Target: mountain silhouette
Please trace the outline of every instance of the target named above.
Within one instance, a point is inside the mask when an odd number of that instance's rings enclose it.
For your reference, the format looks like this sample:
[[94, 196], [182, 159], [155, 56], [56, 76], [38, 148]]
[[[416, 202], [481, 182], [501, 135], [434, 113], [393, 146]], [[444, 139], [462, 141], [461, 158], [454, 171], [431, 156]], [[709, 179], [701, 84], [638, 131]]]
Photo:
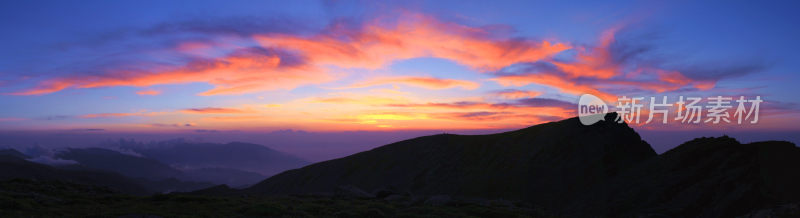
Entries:
[[302, 193], [332, 193], [342, 186], [354, 186], [368, 192], [384, 189], [391, 189], [427, 195], [477, 196], [481, 197], [531, 201], [543, 205], [557, 205], [564, 204], [578, 194], [585, 192], [594, 185], [614, 177], [622, 171], [657, 155], [649, 145], [641, 139], [639, 135], [624, 123], [606, 121], [590, 126], [581, 125], [577, 118], [538, 125], [515, 131], [489, 135], [462, 135], [444, 134], [421, 137], [390, 144], [343, 158], [322, 162], [276, 175], [245, 190], [252, 193], [273, 194]]
[[6, 155], [4, 156], [10, 156], [24, 159], [28, 159], [31, 158], [31, 157], [20, 152], [14, 149], [0, 149], [0, 156]]
[[[683, 217], [734, 217], [759, 208], [768, 208], [800, 201], [800, 175], [797, 170], [800, 169], [800, 148], [789, 142], [771, 141], [742, 144], [730, 137], [724, 136], [713, 138], [699, 138], [685, 143], [659, 156], [638, 165], [614, 179], [598, 186], [575, 200], [569, 208], [585, 208], [584, 213], [605, 214], [614, 217], [624, 217], [645, 214], [656, 214]], [[565, 212], [580, 212], [575, 210]]]
[[[577, 118], [542, 124], [515, 131], [488, 135], [462, 135], [444, 134], [421, 137], [394, 143], [342, 158], [318, 163], [276, 175], [238, 193], [269, 195], [296, 194], [335, 194], [344, 192], [361, 197], [385, 197], [387, 193], [411, 193], [444, 201], [452, 197], [517, 200], [534, 203], [558, 214], [569, 216], [605, 216], [618, 217], [658, 215], [702, 217], [727, 217], [744, 214], [757, 209], [800, 201], [799, 180], [795, 169], [800, 169], [800, 150], [792, 143], [773, 141], [743, 144], [729, 137], [702, 138], [687, 142], [661, 155], [657, 155], [628, 124], [615, 122], [616, 113], [609, 113], [605, 120], [589, 126], [581, 125]], [[223, 187], [216, 187], [197, 193], [215, 193], [234, 192]]]
[[0, 180], [17, 179], [56, 180], [107, 187], [124, 193], [135, 194], [148, 194], [153, 192], [147, 190], [144, 186], [128, 178], [116, 173], [90, 170], [80, 170], [62, 169], [42, 164], [31, 162], [17, 156], [0, 154]]

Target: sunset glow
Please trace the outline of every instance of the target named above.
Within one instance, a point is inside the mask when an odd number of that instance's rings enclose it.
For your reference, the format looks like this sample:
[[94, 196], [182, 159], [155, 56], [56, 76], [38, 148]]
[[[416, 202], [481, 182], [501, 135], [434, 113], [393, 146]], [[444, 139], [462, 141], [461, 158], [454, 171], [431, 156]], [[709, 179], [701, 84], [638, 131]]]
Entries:
[[[184, 12], [174, 4], [146, 19], [133, 20], [110, 9], [100, 14], [129, 29], [117, 29], [114, 24], [94, 24], [83, 17], [69, 18], [76, 24], [65, 29], [25, 33], [7, 28], [4, 44], [19, 44], [31, 33], [42, 38], [25, 45], [3, 46], [0, 74], [1, 129], [18, 130], [100, 129], [121, 132], [147, 132], [208, 130], [227, 131], [269, 131], [283, 129], [300, 129], [309, 131], [487, 129], [519, 128], [575, 116], [577, 97], [588, 92], [611, 104], [621, 96], [708, 96], [723, 95], [765, 96], [762, 124], [743, 127], [749, 130], [778, 129], [796, 131], [799, 123], [797, 72], [797, 43], [784, 43], [797, 35], [796, 28], [777, 23], [763, 30], [783, 29], [789, 33], [762, 39], [763, 34], [735, 32], [734, 27], [697, 30], [695, 25], [715, 25], [716, 21], [694, 13], [689, 19], [663, 15], [693, 10], [680, 3], [666, 7], [630, 3], [631, 14], [583, 13], [581, 9], [558, 9], [561, 14], [543, 13], [534, 5], [514, 9], [513, 22], [499, 12], [433, 10], [437, 5], [402, 6], [386, 3], [343, 2], [321, 4], [267, 16], [253, 10], [231, 15], [246, 5], [217, 8], [214, 4], [200, 4], [198, 11], [215, 11], [203, 16], [168, 16]], [[19, 17], [14, 25], [18, 28], [44, 21], [25, 20], [35, 15], [13, 14], [14, 7], [3, 7], [3, 13]], [[674, 130], [697, 128], [684, 125], [649, 125], [645, 128]], [[364, 9], [356, 14], [337, 11], [336, 3]], [[692, 28], [693, 34], [713, 37], [697, 37], [683, 32]]]

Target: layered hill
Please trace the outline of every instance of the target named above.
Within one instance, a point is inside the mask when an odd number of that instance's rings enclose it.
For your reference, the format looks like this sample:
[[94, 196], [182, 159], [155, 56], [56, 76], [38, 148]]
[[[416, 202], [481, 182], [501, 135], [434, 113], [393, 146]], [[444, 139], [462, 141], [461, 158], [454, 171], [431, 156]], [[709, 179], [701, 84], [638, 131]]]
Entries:
[[[234, 187], [245, 187], [256, 183], [268, 177], [283, 171], [304, 166], [307, 162], [288, 154], [277, 151], [261, 145], [237, 142], [223, 144], [215, 143], [196, 143], [178, 139], [148, 144], [143, 144], [132, 141], [120, 140], [119, 144], [108, 144], [103, 148], [69, 148], [54, 152], [52, 159], [62, 161], [71, 161], [78, 164], [67, 167], [89, 169], [115, 172], [131, 178], [155, 181], [177, 180], [218, 184], [224, 184]], [[180, 190], [186, 190], [179, 187], [174, 187]]]
[[165, 179], [177, 177], [182, 172], [156, 160], [152, 159], [125, 154], [112, 150], [101, 148], [70, 148], [58, 153], [54, 157], [65, 160], [72, 160], [76, 161], [82, 165], [92, 168], [107, 171], [117, 172], [126, 176], [134, 178], [159, 179]]
[[0, 180], [19, 179], [19, 178], [41, 180], [54, 180], [107, 187], [122, 192], [132, 194], [147, 194], [152, 192], [140, 184], [127, 177], [115, 173], [109, 172], [86, 170], [80, 170], [62, 169], [42, 164], [34, 163], [13, 155], [0, 155]]
[[224, 144], [212, 143], [203, 143], [189, 142], [182, 140], [173, 140], [151, 145], [120, 145], [124, 148], [140, 154], [144, 157], [151, 158], [167, 164], [181, 168], [202, 169], [200, 168], [223, 169], [234, 169], [259, 173], [265, 176], [270, 176], [286, 170], [306, 166], [308, 162], [293, 156], [270, 148], [262, 145], [239, 142], [233, 142]]

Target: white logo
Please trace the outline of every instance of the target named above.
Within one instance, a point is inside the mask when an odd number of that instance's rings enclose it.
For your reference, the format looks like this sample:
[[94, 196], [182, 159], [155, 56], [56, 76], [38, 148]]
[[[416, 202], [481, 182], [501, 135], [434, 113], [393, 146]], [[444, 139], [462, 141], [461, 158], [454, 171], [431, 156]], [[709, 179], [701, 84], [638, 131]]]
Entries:
[[605, 119], [605, 116], [608, 111], [608, 106], [599, 98], [593, 95], [589, 94], [584, 94], [580, 96], [578, 107], [578, 114], [580, 122], [584, 125], [591, 125]]

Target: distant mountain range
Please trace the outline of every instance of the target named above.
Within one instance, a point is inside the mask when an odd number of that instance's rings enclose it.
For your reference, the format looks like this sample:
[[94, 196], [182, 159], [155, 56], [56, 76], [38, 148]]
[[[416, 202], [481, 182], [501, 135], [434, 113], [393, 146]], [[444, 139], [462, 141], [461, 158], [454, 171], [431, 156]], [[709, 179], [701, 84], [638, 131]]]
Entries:
[[202, 168], [225, 169], [237, 169], [243, 171], [255, 172], [268, 177], [286, 170], [301, 167], [310, 163], [291, 155], [274, 150], [266, 146], [248, 143], [238, 142], [233, 142], [225, 144], [209, 143], [195, 143], [182, 140], [172, 140], [163, 142], [151, 144], [140, 144], [129, 142], [120, 142], [120, 148], [129, 150], [142, 155], [144, 157], [151, 158], [175, 167], [197, 169]]
[[181, 174], [182, 172], [154, 159], [139, 157], [121, 153], [117, 151], [101, 148], [84, 148], [80, 149], [74, 148], [69, 148], [54, 155], [55, 158], [66, 160], [73, 160], [84, 166], [95, 169], [107, 171], [116, 172], [129, 177], [135, 178], [162, 179], [172, 178]]
[[[46, 170], [33, 171], [29, 174], [14, 173], [12, 168], [1, 178], [31, 178], [62, 179], [75, 182], [120, 188], [123, 192], [137, 194], [155, 193], [177, 191], [189, 191], [223, 184], [235, 187], [246, 187], [269, 177], [258, 172], [277, 172], [302, 166], [308, 163], [294, 157], [257, 144], [239, 143], [218, 144], [210, 143], [191, 143], [180, 140], [172, 140], [161, 144], [158, 148], [143, 145], [135, 147], [129, 140], [125, 147], [103, 148], [68, 148], [55, 151], [45, 151], [40, 148], [32, 149], [38, 152], [32, 152], [33, 157], [13, 149], [0, 149], [0, 156], [6, 157], [4, 164], [9, 165], [14, 164], [26, 167]], [[69, 175], [79, 172], [85, 174], [89, 172], [98, 174], [93, 176], [102, 181], [125, 181], [125, 183], [98, 182], [94, 180], [76, 180]], [[130, 188], [131, 184], [137, 188]], [[58, 173], [45, 173], [54, 171]]]
[[[788, 142], [776, 141], [742, 144], [729, 137], [695, 139], [659, 156], [628, 124], [612, 122], [614, 114], [608, 114], [606, 120], [590, 126], [581, 125], [577, 118], [543, 124], [515, 131], [489, 135], [458, 135], [446, 134], [427, 136], [394, 143], [342, 158], [318, 163], [281, 173], [243, 190], [227, 190], [227, 192], [270, 195], [281, 194], [337, 194], [343, 190], [366, 196], [385, 197], [395, 193], [411, 193], [415, 195], [499, 199], [519, 200], [533, 203], [563, 215], [576, 216], [600, 215], [616, 217], [655, 215], [699, 217], [727, 217], [743, 214], [756, 209], [800, 201], [800, 149]], [[208, 193], [226, 193], [218, 187]]]

